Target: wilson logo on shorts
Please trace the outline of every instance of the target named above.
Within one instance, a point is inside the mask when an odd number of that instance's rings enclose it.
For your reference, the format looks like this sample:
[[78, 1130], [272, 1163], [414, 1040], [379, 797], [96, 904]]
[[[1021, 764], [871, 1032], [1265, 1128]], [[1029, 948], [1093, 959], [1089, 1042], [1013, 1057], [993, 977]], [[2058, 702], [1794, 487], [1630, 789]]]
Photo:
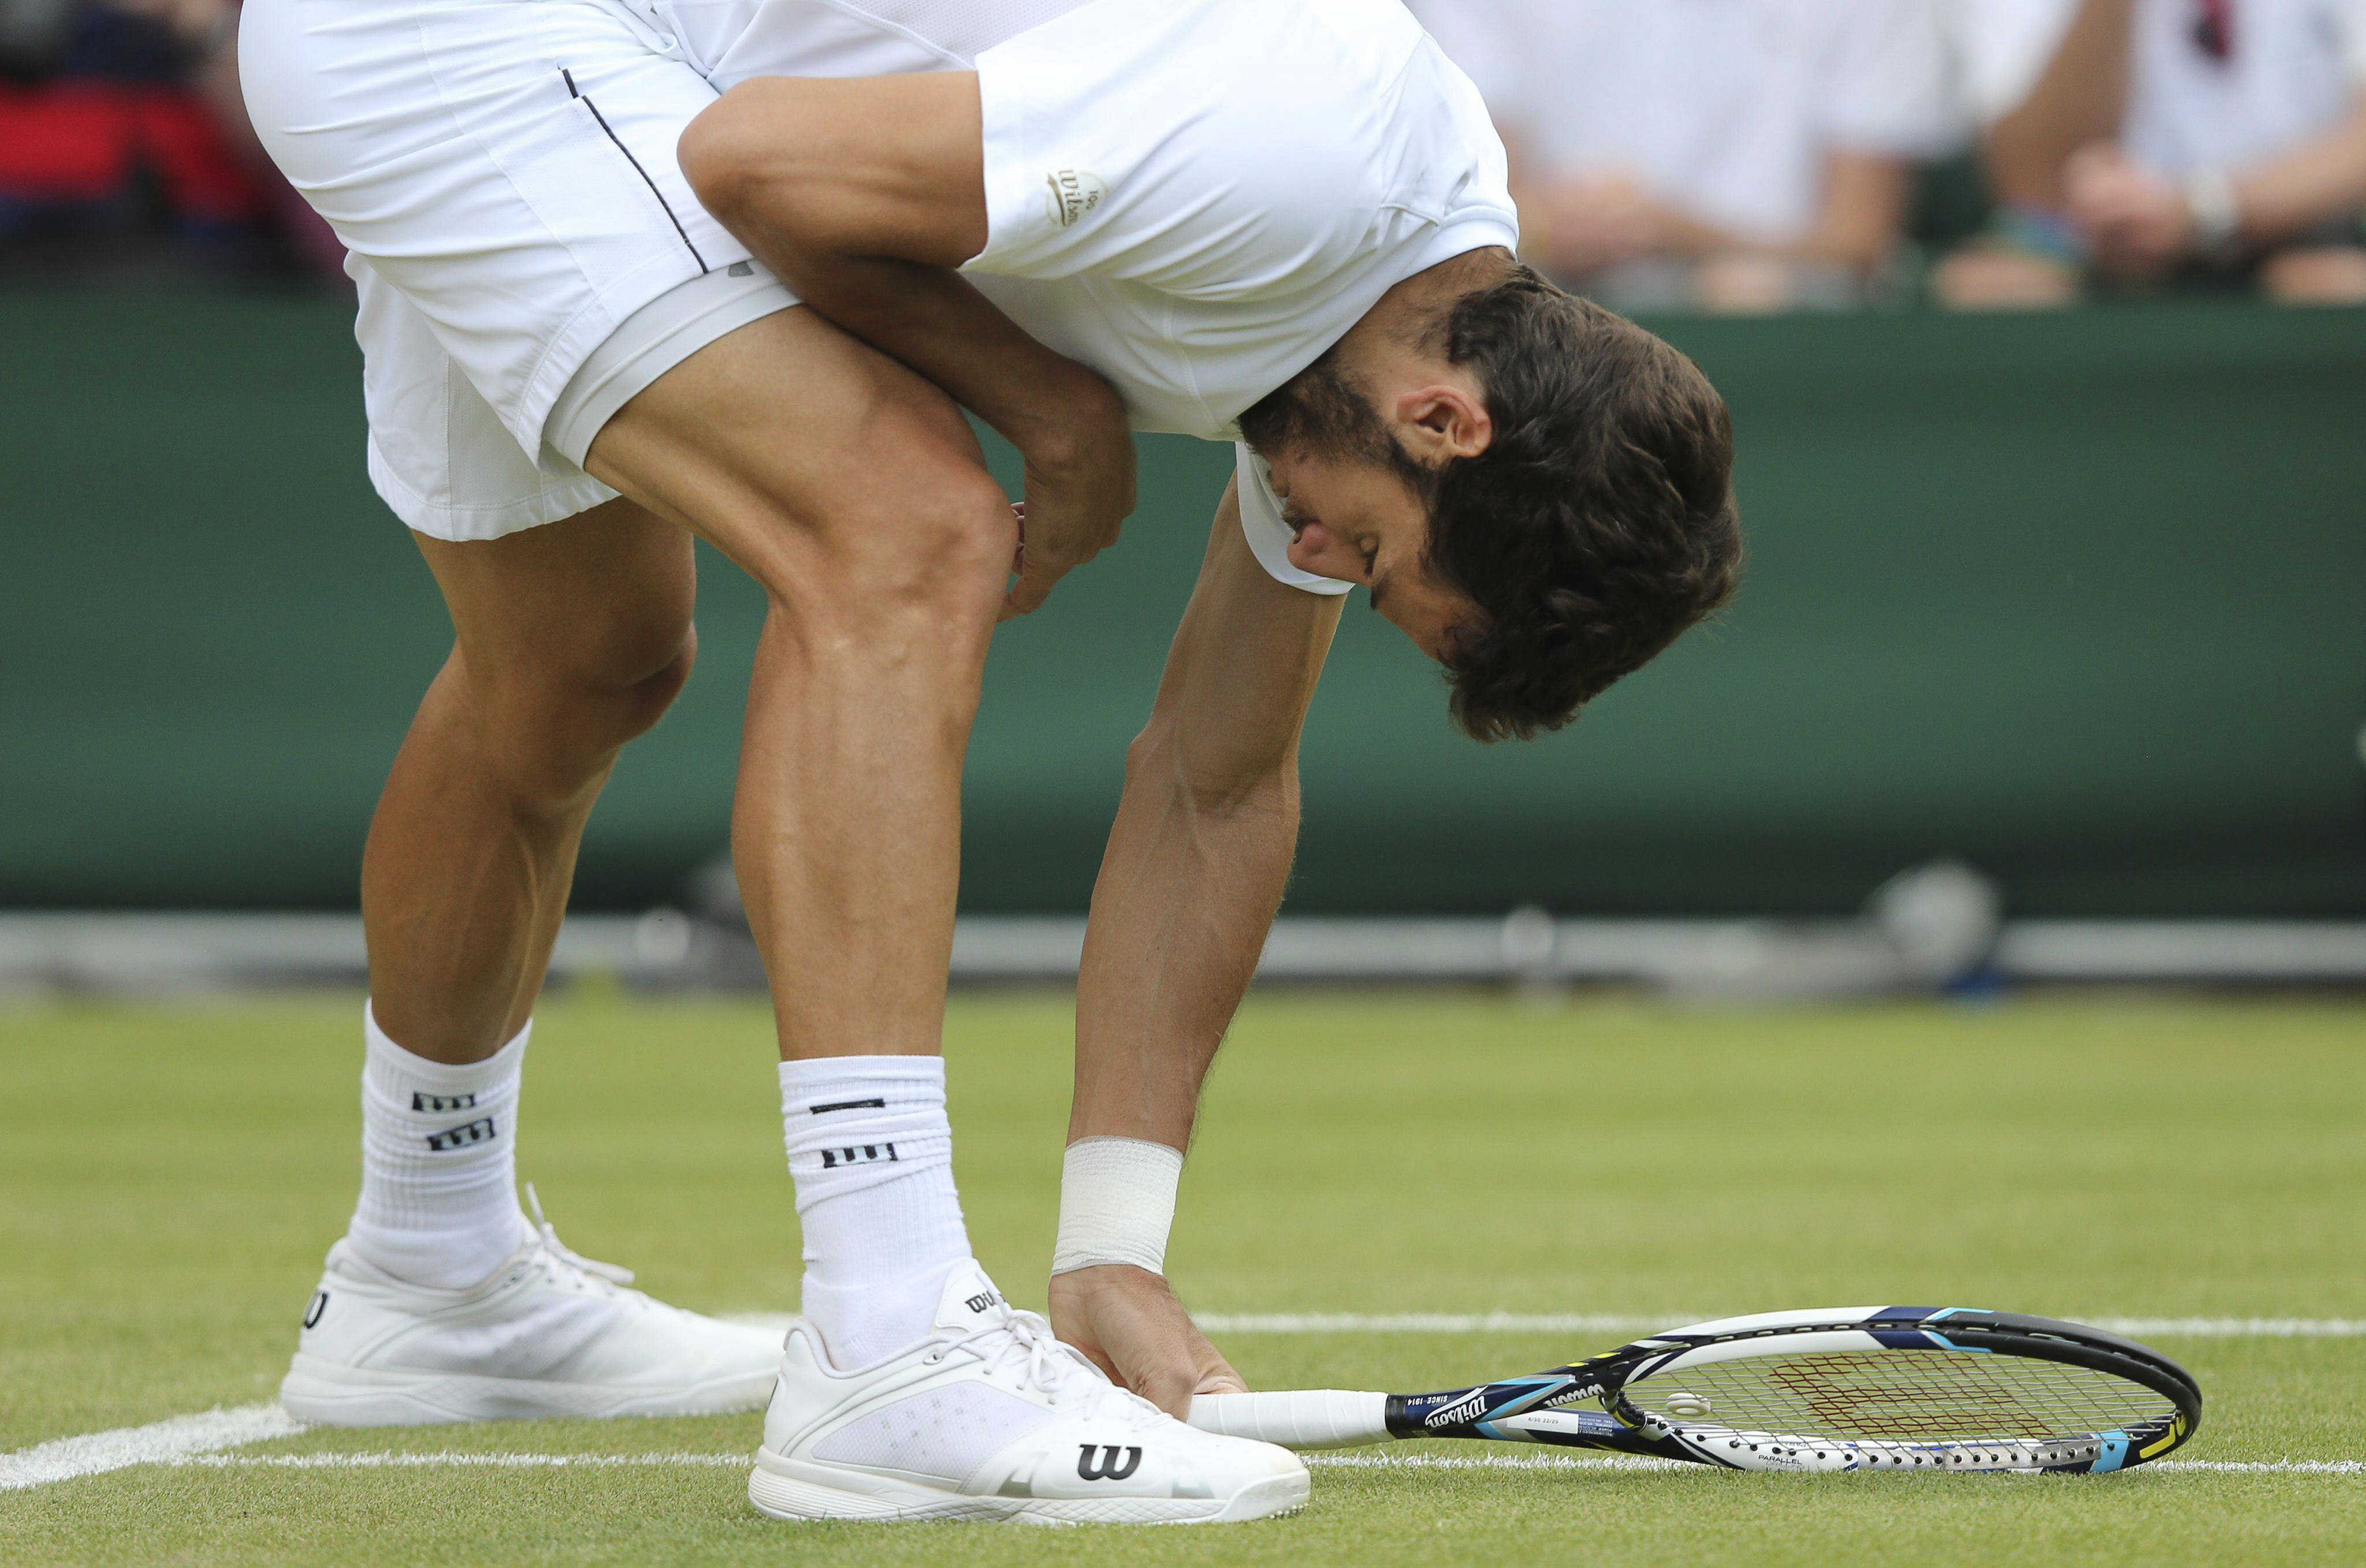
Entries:
[[822, 1167], [824, 1170], [862, 1164], [899, 1162], [893, 1142], [821, 1149]]
[[496, 1134], [494, 1119], [488, 1116], [460, 1126], [427, 1135], [425, 1141], [431, 1152], [447, 1152], [490, 1141]]
[[452, 1095], [438, 1095], [414, 1091], [411, 1097], [411, 1110], [414, 1112], [447, 1112], [464, 1109], [473, 1109], [477, 1102], [477, 1095], [473, 1092]]
[[1112, 1480], [1123, 1481], [1134, 1473], [1142, 1461], [1144, 1450], [1138, 1447], [1100, 1446], [1098, 1461], [1095, 1458], [1095, 1445], [1087, 1443], [1081, 1446], [1076, 1473], [1085, 1481]]
[[323, 1314], [329, 1299], [329, 1293], [324, 1290], [316, 1292], [302, 1318], [302, 1326], [308, 1330], [316, 1326]]
[[1053, 221], [1063, 229], [1070, 227], [1095, 210], [1108, 195], [1108, 186], [1101, 177], [1088, 170], [1070, 168], [1046, 173], [1047, 209]]

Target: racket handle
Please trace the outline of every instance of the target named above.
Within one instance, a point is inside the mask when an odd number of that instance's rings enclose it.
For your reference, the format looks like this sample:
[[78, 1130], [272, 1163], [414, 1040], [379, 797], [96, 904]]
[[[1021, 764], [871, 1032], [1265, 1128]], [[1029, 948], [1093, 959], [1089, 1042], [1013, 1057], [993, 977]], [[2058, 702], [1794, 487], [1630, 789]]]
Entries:
[[1317, 1450], [1370, 1445], [1387, 1440], [1391, 1437], [1386, 1422], [1386, 1393], [1320, 1390], [1308, 1391], [1200, 1395], [1192, 1400], [1189, 1422], [1195, 1427], [1218, 1434], [1253, 1438], [1300, 1450]]

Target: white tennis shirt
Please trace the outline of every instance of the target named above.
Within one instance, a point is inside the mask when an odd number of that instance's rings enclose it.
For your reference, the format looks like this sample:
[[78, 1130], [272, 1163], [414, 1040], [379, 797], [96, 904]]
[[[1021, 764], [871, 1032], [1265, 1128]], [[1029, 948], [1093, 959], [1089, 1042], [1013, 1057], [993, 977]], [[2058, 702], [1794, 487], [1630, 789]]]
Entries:
[[[1242, 412], [1313, 363], [1401, 281], [1470, 250], [1518, 244], [1504, 152], [1478, 92], [1396, 0], [762, 0], [660, 7], [718, 87], [762, 74], [868, 75], [939, 69], [975, 69], [983, 96], [988, 243], [964, 272], [1031, 336], [1105, 376], [1123, 397], [1135, 429], [1234, 442]], [[1261, 561], [1278, 579], [1314, 592], [1345, 592], [1347, 586], [1298, 571], [1282, 557], [1290, 539], [1261, 466], [1243, 448], [1238, 456], [1245, 529]]]

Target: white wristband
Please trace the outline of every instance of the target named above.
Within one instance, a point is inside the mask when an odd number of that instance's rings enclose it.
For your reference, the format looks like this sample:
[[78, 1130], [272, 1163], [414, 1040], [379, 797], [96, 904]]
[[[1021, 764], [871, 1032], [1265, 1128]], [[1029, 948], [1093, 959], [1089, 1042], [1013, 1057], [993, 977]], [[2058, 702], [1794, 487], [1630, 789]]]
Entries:
[[1164, 1256], [1172, 1224], [1184, 1156], [1164, 1144], [1116, 1137], [1093, 1137], [1068, 1145], [1064, 1161], [1060, 1218], [1052, 1272], [1055, 1275], [1090, 1267], [1112, 1264], [1131, 1265], [1163, 1275]]

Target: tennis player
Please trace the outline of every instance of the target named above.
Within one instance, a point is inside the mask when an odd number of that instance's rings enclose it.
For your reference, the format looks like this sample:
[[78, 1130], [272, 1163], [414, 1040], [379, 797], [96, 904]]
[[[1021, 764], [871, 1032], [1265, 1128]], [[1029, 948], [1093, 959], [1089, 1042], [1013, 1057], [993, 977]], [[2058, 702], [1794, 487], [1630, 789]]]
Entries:
[[[1288, 874], [1297, 829], [1297, 736], [1346, 593], [1355, 586], [1449, 671], [1455, 720], [1482, 739], [1550, 729], [1726, 598], [1739, 555], [1724, 407], [1688, 360], [1521, 267], [1502, 150], [1473, 88], [1391, 0], [250, 0], [241, 39], [246, 92], [266, 146], [353, 251], [375, 485], [418, 537], [457, 630], [388, 782], [363, 865], [370, 953], [361, 1200], [313, 1298], [283, 1397], [304, 1418], [355, 1424], [771, 1407], [750, 1495], [778, 1517], [1234, 1519], [1289, 1510], [1308, 1495], [1294, 1456], [1176, 1421], [1194, 1392], [1241, 1387], [1166, 1288], [1162, 1258], [1200, 1081], [1250, 976]], [[520, 1063], [585, 820], [620, 748], [659, 719], [692, 667], [693, 537], [704, 537], [767, 589], [735, 811], [734, 858], [776, 999], [786, 1144], [805, 1240], [804, 1317], [780, 1340], [656, 1303], [519, 1213], [513, 1183]], [[961, 766], [991, 631], [1110, 542], [1133, 503], [1132, 430], [1241, 443], [1150, 723], [1132, 750], [1080, 976], [1076, 1084], [1049, 1325], [1009, 1307], [973, 1259], [952, 1177], [939, 1038], [955, 899]], [[983, 468], [964, 405], [1026, 457], [1023, 517]]]

